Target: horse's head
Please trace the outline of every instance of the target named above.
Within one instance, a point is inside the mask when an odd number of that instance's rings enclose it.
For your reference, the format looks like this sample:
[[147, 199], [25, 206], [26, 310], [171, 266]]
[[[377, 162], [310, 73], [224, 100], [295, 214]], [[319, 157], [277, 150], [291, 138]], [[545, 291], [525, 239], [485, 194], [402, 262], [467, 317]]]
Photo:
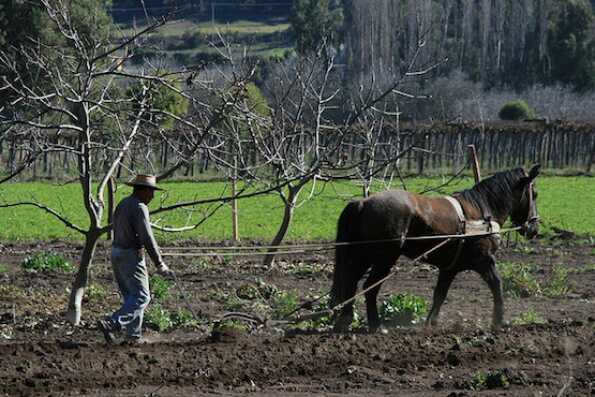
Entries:
[[511, 214], [511, 218], [513, 225], [521, 227], [520, 232], [522, 235], [530, 239], [535, 237], [538, 233], [539, 219], [536, 201], [537, 197], [537, 193], [535, 189], [534, 180], [539, 174], [540, 165], [536, 163], [526, 175], [520, 179], [514, 188], [515, 202]]

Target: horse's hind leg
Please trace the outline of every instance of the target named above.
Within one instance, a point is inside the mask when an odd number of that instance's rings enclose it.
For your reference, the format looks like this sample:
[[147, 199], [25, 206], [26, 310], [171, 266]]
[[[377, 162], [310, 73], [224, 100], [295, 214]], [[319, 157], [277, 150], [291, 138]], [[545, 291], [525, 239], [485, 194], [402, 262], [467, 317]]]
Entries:
[[[366, 270], [366, 266], [354, 265], [353, 268], [358, 270], [356, 272], [343, 275], [350, 278], [347, 281], [343, 282], [341, 288], [343, 288], [339, 296], [342, 296], [346, 300], [353, 298], [357, 290], [357, 286], [358, 282], [364, 274]], [[334, 332], [343, 333], [348, 332], [353, 319], [354, 307], [354, 302], [352, 301], [345, 304], [341, 307], [333, 328]], [[340, 304], [344, 302], [334, 302], [331, 304]]]
[[501, 279], [496, 269], [496, 261], [494, 256], [491, 255], [486, 257], [482, 261], [477, 267], [477, 271], [488, 285], [492, 293], [493, 297], [494, 307], [493, 311], [492, 328], [495, 330], [499, 330], [503, 323], [503, 315], [504, 309], [502, 287]]
[[[372, 333], [378, 330], [381, 324], [377, 307], [377, 297], [381, 287], [382, 283], [375, 286], [365, 293], [367, 315], [369, 328]], [[363, 289], [365, 290], [384, 278], [389, 274], [392, 265], [385, 264], [380, 265], [374, 265], [371, 270], [370, 274], [363, 285]]]
[[441, 270], [439, 272], [438, 279], [433, 295], [433, 303], [429, 314], [426, 320], [426, 326], [433, 326], [437, 325], [439, 313], [442, 305], [447, 295], [452, 282], [456, 276], [457, 272], [453, 271]]

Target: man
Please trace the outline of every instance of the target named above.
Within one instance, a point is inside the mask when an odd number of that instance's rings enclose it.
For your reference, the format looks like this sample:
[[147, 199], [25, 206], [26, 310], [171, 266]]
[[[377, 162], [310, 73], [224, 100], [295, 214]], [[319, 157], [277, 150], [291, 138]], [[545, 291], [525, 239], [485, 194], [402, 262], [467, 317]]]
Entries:
[[156, 177], [149, 175], [139, 175], [126, 184], [133, 187], [133, 193], [119, 203], [115, 210], [113, 218], [113, 241], [111, 255], [111, 262], [116, 280], [123, 299], [123, 306], [106, 319], [98, 321], [97, 325], [108, 343], [115, 343], [115, 333], [122, 330], [126, 331], [127, 337], [126, 342], [130, 344], [141, 343], [143, 317], [144, 311], [150, 301], [149, 281], [147, 268], [142, 249], [144, 247], [161, 275], [172, 277], [173, 273], [163, 261], [153, 234], [149, 220], [148, 204], [153, 199], [155, 190], [162, 190], [156, 186]]

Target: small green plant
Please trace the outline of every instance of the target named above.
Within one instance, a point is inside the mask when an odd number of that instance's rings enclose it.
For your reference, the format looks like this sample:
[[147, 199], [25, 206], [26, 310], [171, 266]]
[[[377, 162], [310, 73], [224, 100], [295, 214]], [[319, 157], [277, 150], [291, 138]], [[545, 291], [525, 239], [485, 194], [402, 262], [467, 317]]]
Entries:
[[322, 271], [313, 264], [297, 263], [290, 268], [289, 273], [294, 275], [300, 278], [310, 278], [316, 275]]
[[199, 260], [191, 263], [191, 267], [196, 270], [201, 271], [207, 271], [211, 269], [212, 268], [212, 264], [205, 260]]
[[167, 299], [170, 295], [170, 290], [172, 283], [168, 280], [158, 275], [155, 275], [150, 277], [150, 286], [152, 293], [153, 297], [158, 300], [162, 300]]
[[535, 277], [531, 274], [533, 270], [532, 266], [516, 263], [505, 262], [497, 264], [502, 280], [503, 288], [504, 292], [512, 296], [524, 298], [538, 295], [542, 292], [539, 284]]
[[546, 321], [537, 312], [532, 309], [528, 309], [528, 310], [520, 314], [520, 315], [511, 321], [515, 325], [541, 324], [544, 324]]
[[508, 388], [510, 384], [508, 377], [505, 372], [507, 370], [496, 370], [488, 372], [479, 371], [474, 374], [468, 386], [473, 390], [478, 391], [486, 389]]
[[157, 303], [149, 306], [148, 310], [145, 313], [145, 320], [148, 325], [157, 330], [161, 332], [168, 330], [174, 326], [174, 321], [173, 323], [172, 317], [169, 311], [161, 306], [161, 305]]
[[234, 294], [230, 294], [232, 295], [229, 295], [224, 303], [224, 309], [227, 311], [238, 311], [242, 310], [246, 306], [245, 305], [244, 301]]
[[249, 332], [249, 326], [244, 323], [240, 321], [234, 320], [226, 320], [224, 321], [215, 323], [213, 326], [213, 333], [218, 332], [244, 333]]
[[555, 265], [552, 269], [552, 273], [550, 277], [547, 281], [543, 289], [544, 295], [554, 298], [566, 296], [571, 290], [568, 279], [569, 270], [561, 265]]
[[537, 250], [533, 247], [525, 245], [520, 245], [513, 250], [515, 251], [524, 254], [533, 254], [537, 252]]
[[272, 316], [276, 319], [281, 319], [283, 318], [298, 308], [298, 295], [290, 291], [282, 291], [275, 294], [272, 298], [272, 302], [271, 306], [273, 311]]
[[[333, 324], [331, 316], [325, 315], [312, 320], [305, 321], [297, 324], [294, 329], [307, 330], [320, 330], [329, 328]], [[319, 300], [316, 305], [311, 307], [312, 312], [317, 312], [329, 309], [329, 299], [327, 295], [325, 297]]]
[[530, 119], [535, 118], [535, 111], [523, 100], [515, 100], [505, 103], [499, 112], [499, 118], [502, 120], [509, 120], [516, 121], [526, 119]]
[[271, 284], [269, 284], [259, 279], [257, 279], [255, 283], [261, 297], [268, 300], [275, 296], [279, 293], [279, 291], [277, 287]]
[[486, 388], [486, 381], [487, 377], [486, 373], [482, 371], [477, 371], [473, 376], [470, 382], [470, 388], [477, 391]]
[[238, 287], [235, 292], [238, 297], [242, 299], [250, 300], [254, 300], [259, 298], [260, 297], [260, 293], [258, 287], [255, 285], [250, 283], [246, 283]]
[[35, 271], [42, 272], [57, 271], [70, 272], [74, 271], [74, 266], [68, 262], [65, 258], [57, 254], [43, 252], [41, 252], [26, 258], [21, 264], [22, 268], [29, 271]]
[[380, 316], [383, 322], [388, 325], [399, 326], [408, 326], [418, 323], [427, 313], [427, 303], [423, 298], [409, 293], [401, 293], [403, 294], [392, 295], [382, 303], [380, 310]]
[[106, 289], [102, 286], [98, 284], [94, 283], [91, 283], [87, 289], [87, 295], [90, 300], [95, 301], [102, 301], [107, 295], [107, 293]]
[[174, 327], [179, 328], [193, 328], [198, 326], [198, 321], [194, 317], [192, 313], [187, 309], [182, 308], [179, 309], [171, 315], [171, 319]]
[[8, 267], [5, 265], [4, 264], [0, 264], [0, 274], [8, 272]]
[[223, 303], [227, 301], [229, 297], [228, 293], [220, 289], [212, 289], [207, 291], [206, 296], [206, 301], [211, 301], [211, 300], [219, 303]]

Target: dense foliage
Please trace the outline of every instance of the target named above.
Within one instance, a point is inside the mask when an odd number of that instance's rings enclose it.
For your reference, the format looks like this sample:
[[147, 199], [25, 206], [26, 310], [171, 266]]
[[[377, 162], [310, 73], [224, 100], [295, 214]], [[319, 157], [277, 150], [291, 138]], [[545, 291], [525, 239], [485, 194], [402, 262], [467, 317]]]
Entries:
[[350, 0], [346, 9], [347, 62], [356, 78], [367, 77], [373, 73], [376, 79], [382, 81], [383, 76], [403, 73], [418, 50], [423, 45], [416, 58], [416, 69], [421, 69], [441, 60], [448, 59], [435, 73], [447, 74], [455, 70], [462, 70], [475, 81], [481, 81], [485, 87], [510, 86], [520, 89], [538, 83], [549, 84], [559, 82], [572, 85], [579, 91], [594, 88], [595, 78], [592, 6], [585, 0], [508, 0], [498, 1], [378, 0], [372, 8], [366, 0]]

